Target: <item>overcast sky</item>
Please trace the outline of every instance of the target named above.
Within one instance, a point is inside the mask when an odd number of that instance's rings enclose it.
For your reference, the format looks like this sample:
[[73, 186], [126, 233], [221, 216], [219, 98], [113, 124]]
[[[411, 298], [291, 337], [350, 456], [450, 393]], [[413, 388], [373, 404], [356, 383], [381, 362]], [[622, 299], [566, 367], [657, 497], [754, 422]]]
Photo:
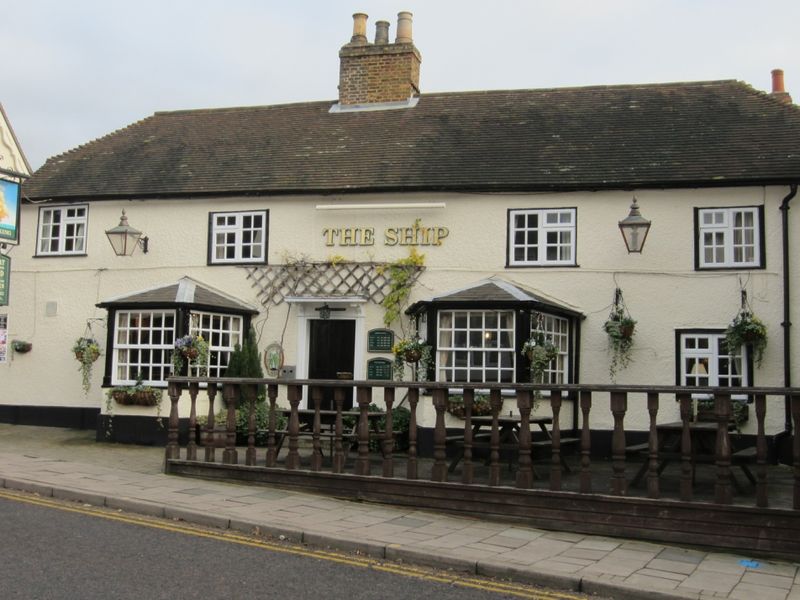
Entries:
[[608, 0], [480, 0], [384, 0], [226, 0], [138, 0], [134, 2], [75, 0], [28, 0], [5, 7], [3, 32], [5, 56], [0, 101], [34, 170], [47, 159], [161, 110], [272, 104], [337, 98], [338, 49], [351, 38], [353, 12], [367, 12], [369, 40], [373, 40], [375, 20], [390, 21], [390, 40], [394, 40], [398, 11], [412, 11], [414, 41], [422, 55], [421, 92], [529, 88], [726, 79], [743, 80], [761, 90], [770, 91], [770, 69], [784, 68], [787, 90], [800, 102], [800, 0]]

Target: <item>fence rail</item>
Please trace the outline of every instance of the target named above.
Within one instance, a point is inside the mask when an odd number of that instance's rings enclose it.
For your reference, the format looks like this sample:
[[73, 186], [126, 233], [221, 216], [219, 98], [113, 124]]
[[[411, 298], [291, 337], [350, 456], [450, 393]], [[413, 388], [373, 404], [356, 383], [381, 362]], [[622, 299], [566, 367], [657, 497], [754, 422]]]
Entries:
[[[169, 386], [170, 408], [167, 459], [178, 459], [179, 400], [183, 390], [188, 388], [190, 401], [189, 428], [194, 433], [197, 424], [196, 401], [203, 384], [209, 401], [205, 430], [201, 434], [205, 462], [216, 462], [216, 452], [212, 439], [215, 428], [215, 406], [221, 390], [227, 406], [226, 441], [221, 464], [236, 465], [242, 457], [245, 465], [278, 468], [279, 437], [286, 436], [288, 452], [282, 467], [288, 470], [301, 469], [300, 436], [310, 436], [312, 445], [308, 468], [315, 473], [323, 468], [322, 398], [324, 389], [333, 389], [336, 415], [328, 435], [333, 451], [330, 467], [332, 473], [344, 473], [347, 441], [343, 424], [345, 391], [355, 388], [358, 414], [355, 436], [356, 453], [354, 474], [371, 476], [369, 409], [374, 389], [383, 388], [387, 418], [381, 441], [382, 463], [380, 477], [396, 477], [394, 465], [392, 410], [398, 389], [406, 389], [410, 418], [405, 477], [409, 479], [427, 478], [438, 483], [448, 481], [447, 443], [457, 438], [462, 453], [460, 481], [466, 485], [500, 485], [501, 451], [508, 454], [508, 444], [500, 441], [502, 393], [514, 392], [519, 423], [518, 428], [516, 487], [526, 489], [533, 486], [532, 450], [550, 451], [549, 490], [561, 491], [566, 464], [562, 459], [562, 406], [564, 396], [574, 399], [582, 421], [570, 441], [577, 442], [579, 455], [578, 493], [593, 493], [592, 407], [594, 397], [600, 394], [608, 396], [613, 425], [611, 432], [611, 495], [627, 495], [631, 462], [646, 475], [648, 498], [661, 498], [659, 468], [667, 453], [659, 445], [659, 410], [662, 395], [676, 398], [680, 406], [680, 446], [668, 452], [670, 459], [679, 460], [681, 467], [680, 500], [693, 500], [693, 481], [699, 455], [693, 430], [692, 394], [714, 396], [714, 438], [713, 460], [716, 470], [713, 502], [730, 505], [732, 498], [732, 466], [751, 462], [755, 470], [755, 506], [769, 506], [767, 479], [768, 437], [764, 430], [768, 396], [787, 399], [795, 428], [800, 420], [800, 389], [756, 388], [745, 389], [629, 386], [599, 386], [475, 385], [462, 387], [464, 422], [462, 436], [449, 436], [444, 422], [449, 393], [448, 385], [432, 383], [392, 383], [368, 381], [272, 380], [171, 378]], [[731, 393], [747, 393], [755, 407], [756, 425], [755, 446], [734, 450], [731, 443]], [[435, 413], [432, 460], [429, 473], [420, 473], [417, 427], [421, 389], [429, 394]], [[645, 395], [649, 422], [646, 444], [630, 445], [625, 425], [631, 394]], [[488, 442], [475, 443], [472, 413], [476, 389], [488, 391], [492, 420]], [[534, 443], [531, 433], [531, 414], [534, 398], [546, 391], [552, 422], [547, 443]], [[262, 462], [257, 455], [255, 405], [258, 385], [265, 385], [269, 411], [266, 449]], [[241, 391], [250, 415], [245, 456], [240, 457], [236, 445], [235, 401]], [[793, 438], [794, 475], [792, 508], [800, 510], [800, 437]], [[477, 481], [474, 474], [474, 453], [477, 445], [488, 449], [488, 481]], [[299, 409], [304, 387], [308, 389], [314, 415], [310, 430], [302, 433]], [[278, 394], [282, 386], [289, 405], [288, 429], [277, 430]], [[185, 460], [197, 461], [198, 442], [192, 434], [185, 449]], [[641, 468], [641, 456], [646, 455], [646, 468]]]

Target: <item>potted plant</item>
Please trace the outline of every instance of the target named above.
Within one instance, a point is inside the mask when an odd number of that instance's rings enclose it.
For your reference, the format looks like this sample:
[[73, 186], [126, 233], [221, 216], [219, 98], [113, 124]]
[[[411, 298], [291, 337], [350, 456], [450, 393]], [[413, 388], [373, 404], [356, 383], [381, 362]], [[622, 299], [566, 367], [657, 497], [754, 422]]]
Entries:
[[81, 373], [83, 390], [87, 395], [90, 388], [91, 382], [91, 375], [94, 362], [96, 362], [100, 355], [100, 349], [99, 345], [95, 339], [87, 337], [80, 337], [75, 342], [72, 348], [75, 357], [79, 364], [79, 370]]
[[[479, 394], [475, 394], [472, 406], [472, 416], [482, 416], [491, 415], [491, 406], [489, 400], [484, 396]], [[465, 409], [463, 396], [457, 395], [448, 397], [447, 408], [447, 412], [456, 417], [463, 419], [465, 416]]]
[[754, 362], [759, 368], [763, 360], [763, 356], [767, 343], [767, 330], [765, 324], [749, 310], [743, 308], [734, 318], [725, 331], [725, 339], [728, 350], [732, 354], [742, 347], [747, 345], [752, 348]]
[[141, 374], [139, 374], [135, 383], [133, 386], [119, 386], [111, 388], [107, 394], [109, 400], [113, 400], [119, 404], [124, 405], [155, 406], [160, 405], [162, 394], [162, 390], [144, 384]]
[[12, 340], [12, 347], [15, 353], [25, 353], [29, 352], [32, 348], [32, 343], [21, 340]]
[[113, 406], [113, 401], [120, 405], [157, 406], [157, 423], [162, 427], [161, 410], [162, 390], [148, 385], [144, 385], [142, 374], [138, 373], [134, 386], [116, 386], [108, 390], [106, 394], [106, 429], [105, 433], [106, 439], [111, 439], [113, 431], [113, 419], [114, 415]]
[[545, 371], [549, 364], [558, 357], [558, 349], [552, 342], [550, 338], [543, 331], [537, 330], [532, 335], [523, 345], [521, 352], [530, 362], [531, 377], [531, 381], [535, 383], [541, 383]]
[[133, 405], [146, 406], [153, 406], [160, 405], [162, 394], [162, 390], [145, 385], [139, 379], [135, 385], [129, 388], [127, 396]]
[[[737, 432], [741, 432], [741, 428], [749, 419], [749, 407], [746, 400], [735, 399], [731, 399], [731, 409], [730, 422], [735, 425]], [[696, 420], [700, 422], [712, 422], [716, 421], [715, 402], [714, 397], [708, 398], [700, 398], [697, 402], [697, 407]]]
[[619, 369], [626, 368], [630, 362], [630, 357], [635, 329], [636, 321], [627, 314], [623, 305], [617, 304], [612, 310], [603, 327], [608, 337], [608, 342], [611, 358], [609, 373], [612, 381], [616, 381], [616, 375]]
[[401, 338], [392, 346], [392, 351], [394, 355], [394, 375], [397, 380], [402, 380], [405, 370], [406, 363], [418, 366], [421, 373], [426, 373], [431, 361], [431, 347], [418, 338]]
[[206, 375], [208, 362], [208, 353], [209, 349], [208, 344], [201, 335], [195, 334], [191, 334], [182, 337], [175, 340], [172, 356], [173, 374], [180, 374], [185, 364], [197, 366], [199, 370], [199, 376]]

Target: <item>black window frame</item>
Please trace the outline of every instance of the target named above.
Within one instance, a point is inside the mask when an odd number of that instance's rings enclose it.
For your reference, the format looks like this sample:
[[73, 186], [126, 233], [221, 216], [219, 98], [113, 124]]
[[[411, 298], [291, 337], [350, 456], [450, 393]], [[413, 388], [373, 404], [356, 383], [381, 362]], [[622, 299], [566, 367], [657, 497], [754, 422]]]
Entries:
[[[209, 212], [208, 222], [207, 245], [207, 266], [217, 267], [247, 265], [263, 265], [268, 264], [269, 238], [270, 222], [270, 209], [258, 209], [231, 211], [217, 211]], [[215, 258], [215, 218], [220, 215], [254, 214], [255, 213], [262, 213], [264, 220], [263, 232], [264, 231], [262, 252], [264, 253], [262, 259], [256, 260], [219, 260]]]
[[[764, 205], [743, 205], [739, 206], [712, 206], [694, 207], [694, 267], [696, 271], [720, 271], [743, 270], [762, 270], [766, 268], [766, 252], [765, 215]], [[759, 237], [759, 242], [756, 246], [759, 254], [757, 265], [735, 265], [707, 266], [701, 265], [702, 242], [701, 238], [700, 217], [702, 211], [727, 210], [735, 210], [737, 209], [755, 209], [758, 220], [756, 227]]]

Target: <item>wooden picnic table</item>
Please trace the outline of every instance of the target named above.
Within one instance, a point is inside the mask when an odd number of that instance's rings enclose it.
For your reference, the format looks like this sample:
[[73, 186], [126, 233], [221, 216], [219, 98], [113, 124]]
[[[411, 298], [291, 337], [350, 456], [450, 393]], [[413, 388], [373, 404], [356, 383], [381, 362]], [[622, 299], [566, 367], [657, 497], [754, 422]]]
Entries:
[[[498, 415], [497, 420], [499, 431], [499, 451], [510, 451], [509, 462], [510, 469], [514, 459], [513, 451], [519, 451], [519, 435], [521, 424], [520, 417], [516, 415]], [[472, 448], [491, 448], [490, 431], [480, 431], [484, 428], [492, 429], [494, 420], [492, 416], [482, 416], [471, 417], [472, 431]], [[548, 426], [553, 424], [552, 417], [540, 416], [531, 416], [529, 420], [530, 426], [537, 426], [542, 434], [541, 439], [535, 440], [531, 443], [532, 448], [552, 447], [552, 437]], [[457, 449], [448, 469], [452, 474], [464, 455], [464, 434], [448, 436], [447, 441], [457, 445]], [[578, 443], [578, 438], [562, 438], [560, 441], [562, 446]], [[571, 472], [563, 456], [561, 456], [561, 463], [567, 473]], [[538, 476], [534, 468], [534, 476]]]
[[[695, 484], [696, 463], [714, 463], [716, 459], [716, 443], [718, 427], [717, 423], [712, 421], [689, 421], [689, 427], [691, 450], [690, 456], [692, 467], [692, 484]], [[681, 444], [684, 425], [682, 421], [676, 421], [656, 425], [658, 436], [658, 472], [659, 476], [670, 463], [679, 462], [683, 459]], [[746, 448], [731, 454], [731, 462], [740, 468], [750, 482], [755, 485], [756, 481], [747, 464], [755, 457], [754, 448]], [[649, 445], [645, 443], [627, 447], [626, 452], [631, 453], [641, 453], [645, 459], [631, 482], [631, 486], [636, 486], [641, 480], [647, 471], [649, 464]], [[741, 487], [731, 471], [731, 479], [737, 490], [741, 492]], [[735, 431], [735, 426], [732, 422], [729, 426], [729, 431]]]

